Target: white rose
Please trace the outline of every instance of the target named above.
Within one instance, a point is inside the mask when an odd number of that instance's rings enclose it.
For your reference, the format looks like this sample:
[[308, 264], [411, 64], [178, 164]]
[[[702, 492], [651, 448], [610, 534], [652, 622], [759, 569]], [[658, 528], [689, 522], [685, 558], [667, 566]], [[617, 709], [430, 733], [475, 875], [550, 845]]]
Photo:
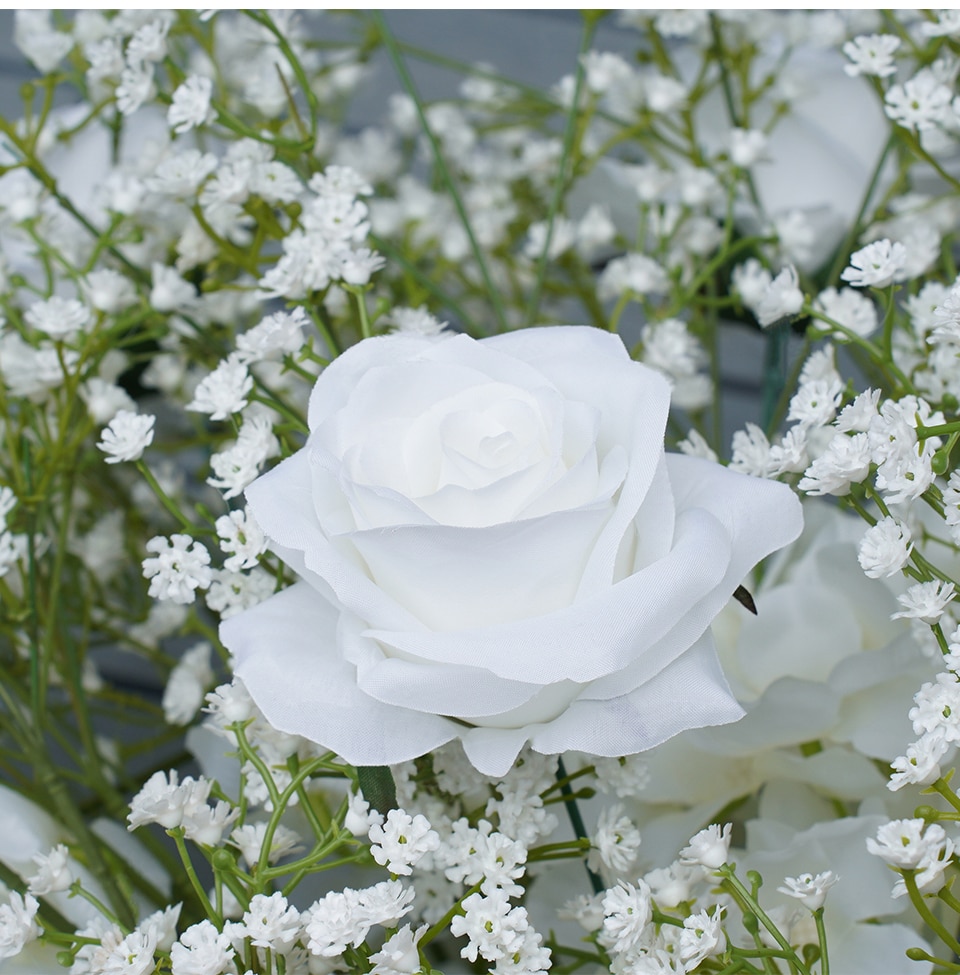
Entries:
[[481, 773], [502, 776], [526, 742], [547, 755], [573, 749], [611, 757], [643, 751], [685, 729], [729, 722], [742, 716], [718, 665], [709, 626], [756, 561], [798, 536], [802, 521], [799, 502], [785, 485], [747, 477], [701, 459], [665, 454], [663, 439], [669, 403], [669, 386], [659, 374], [631, 360], [618, 337], [592, 328], [527, 329], [475, 342], [465, 335], [433, 338], [397, 334], [363, 341], [331, 363], [310, 396], [308, 444], [247, 488], [247, 502], [275, 550], [304, 580], [222, 624], [221, 637], [237, 660], [236, 671], [272, 725], [327, 746], [355, 765], [388, 765], [419, 756], [456, 737]]

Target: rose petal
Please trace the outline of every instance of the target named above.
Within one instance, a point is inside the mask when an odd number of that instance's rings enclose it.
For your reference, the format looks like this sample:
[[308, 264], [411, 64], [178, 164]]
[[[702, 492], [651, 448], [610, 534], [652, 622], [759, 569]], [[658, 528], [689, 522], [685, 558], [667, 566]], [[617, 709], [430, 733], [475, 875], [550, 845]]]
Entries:
[[[345, 612], [338, 623], [337, 643], [346, 660], [356, 666], [358, 685], [363, 692], [383, 703], [433, 714], [438, 713], [467, 720], [501, 714], [523, 706], [542, 691], [540, 685], [507, 681], [479, 668], [462, 665], [439, 666], [411, 659], [387, 658], [379, 644], [363, 635], [363, 623]], [[573, 685], [566, 695], [566, 702], [576, 697], [580, 687]]]
[[250, 691], [269, 723], [278, 730], [314, 740], [356, 765], [385, 765], [413, 759], [456, 737], [460, 726], [446, 718], [384, 704], [363, 693], [356, 684], [356, 668], [341, 657], [336, 644], [337, 610], [323, 599], [306, 583], [298, 583], [239, 615], [221, 623], [220, 638], [236, 657], [235, 671]]
[[505, 775], [528, 739], [533, 749], [544, 754], [554, 754], [573, 749], [598, 756], [620, 756], [647, 750], [685, 729], [736, 721], [744, 713], [731, 694], [719, 666], [711, 637], [707, 633], [697, 644], [649, 682], [628, 695], [606, 701], [575, 701], [558, 717], [550, 722], [521, 729], [475, 728], [462, 733], [463, 745], [469, 759], [482, 774], [495, 777]]
[[[558, 512], [539, 518], [481, 528], [403, 526], [350, 533], [343, 543], [352, 545], [363, 559], [376, 586], [436, 633], [498, 624], [545, 615], [570, 605], [575, 598], [587, 556], [596, 538], [609, 518], [613, 507], [602, 498], [592, 507]], [[408, 652], [417, 655], [416, 647], [407, 646]]]
[[[729, 539], [721, 524], [707, 511], [696, 509], [683, 513], [678, 520], [675, 546], [666, 557], [592, 598], [581, 600], [545, 616], [530, 617], [507, 623], [443, 633], [393, 631], [372, 627], [368, 635], [391, 647], [424, 659], [453, 664], [466, 659], [508, 679], [545, 684], [568, 678], [582, 684], [621, 671], [656, 646], [654, 658], [644, 664], [659, 669], [702, 634], [711, 617], [696, 611], [687, 623], [685, 614], [714, 593], [730, 560]], [[657, 642], [674, 633], [676, 637], [667, 646]], [[683, 643], [683, 639], [699, 624], [699, 630]], [[712, 598], [710, 602], [721, 603], [729, 596]]]

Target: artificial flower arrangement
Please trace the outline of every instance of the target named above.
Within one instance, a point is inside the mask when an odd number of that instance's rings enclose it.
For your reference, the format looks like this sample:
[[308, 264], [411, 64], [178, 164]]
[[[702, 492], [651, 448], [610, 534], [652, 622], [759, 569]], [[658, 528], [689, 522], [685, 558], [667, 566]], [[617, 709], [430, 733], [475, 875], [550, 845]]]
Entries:
[[[0, 124], [0, 972], [88, 975], [458, 975], [462, 973], [839, 973], [960, 971], [956, 850], [960, 800], [951, 783], [960, 716], [960, 472], [960, 292], [954, 255], [960, 200], [957, 12], [584, 12], [580, 57], [549, 91], [401, 42], [380, 14], [124, 10], [18, 14], [14, 41], [38, 72], [24, 87], [24, 115]], [[765, 346], [753, 416], [724, 443], [725, 377], [732, 342], [747, 335]], [[378, 124], [357, 131], [341, 121], [379, 58], [399, 80]], [[424, 60], [458, 73], [448, 98], [425, 102], [410, 70]], [[631, 43], [630, 57], [602, 49], [610, 30]]]

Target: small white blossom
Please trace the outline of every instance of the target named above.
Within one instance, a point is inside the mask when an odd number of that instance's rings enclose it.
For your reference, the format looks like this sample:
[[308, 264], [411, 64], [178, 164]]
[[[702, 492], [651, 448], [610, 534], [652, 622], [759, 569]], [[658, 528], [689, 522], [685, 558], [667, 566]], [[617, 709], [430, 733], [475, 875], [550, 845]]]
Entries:
[[770, 469], [770, 444], [762, 429], [755, 424], [747, 422], [744, 430], [735, 431], [732, 442], [732, 457], [729, 465], [731, 469], [757, 477], [766, 477]]
[[204, 378], [197, 387], [192, 400], [185, 409], [208, 414], [212, 420], [223, 420], [232, 414], [242, 411], [247, 404], [247, 397], [253, 387], [253, 379], [249, 374], [247, 366], [232, 355], [219, 364], [214, 371]]
[[296, 908], [290, 905], [282, 893], [276, 892], [270, 895], [260, 894], [254, 895], [247, 910], [243, 915], [242, 922], [244, 928], [243, 935], [251, 940], [252, 945], [271, 949], [285, 955], [299, 936], [301, 930], [300, 913]]
[[73, 876], [69, 866], [70, 856], [68, 848], [63, 844], [58, 844], [47, 854], [38, 854], [33, 856], [33, 861], [38, 867], [37, 873], [28, 879], [29, 892], [37, 896], [41, 896], [69, 889], [73, 881]]
[[941, 617], [947, 604], [955, 597], [955, 587], [953, 583], [946, 583], [941, 580], [934, 580], [915, 584], [897, 598], [903, 609], [899, 612], [892, 614], [891, 619], [905, 618], [918, 619], [932, 625]]
[[35, 920], [39, 905], [38, 901], [29, 893], [24, 896], [14, 891], [9, 894], [7, 903], [0, 903], [0, 960], [14, 957], [22, 951], [25, 945], [39, 936], [40, 929]]
[[91, 417], [97, 424], [108, 424], [121, 410], [125, 410], [136, 415], [136, 403], [123, 388], [113, 383], [109, 383], [100, 377], [94, 376], [80, 387], [80, 395], [86, 403]]
[[[915, 878], [918, 888], [923, 890], [936, 883], [952, 859], [955, 847], [953, 841], [947, 837], [942, 826], [935, 823], [927, 826], [922, 818], [909, 820], [894, 820], [878, 828], [877, 839], [867, 838], [866, 843], [869, 853], [880, 857], [894, 868], [917, 871]], [[906, 884], [901, 880], [893, 887], [892, 896], [897, 897], [906, 894]]]
[[858, 560], [865, 574], [871, 578], [884, 578], [892, 576], [901, 570], [909, 559], [912, 548], [910, 527], [905, 523], [899, 522], [887, 515], [868, 529], [861, 540], [858, 551]]
[[791, 877], [785, 877], [783, 886], [777, 887], [778, 891], [799, 900], [811, 911], [816, 911], [823, 907], [828, 890], [838, 882], [839, 878], [830, 870], [814, 875], [807, 873], [795, 878]]
[[734, 289], [740, 296], [745, 306], [755, 313], [773, 280], [771, 273], [755, 258], [750, 258], [745, 262], [736, 266], [731, 277], [731, 283]]
[[799, 285], [796, 269], [789, 265], [779, 272], [772, 280], [755, 308], [755, 314], [761, 326], [766, 327], [784, 318], [798, 314], [803, 306], [804, 297]]
[[397, 332], [406, 333], [421, 336], [441, 336], [448, 323], [440, 321], [422, 305], [417, 308], [396, 307], [390, 311], [389, 318]]
[[137, 302], [138, 296], [133, 283], [121, 273], [108, 268], [91, 271], [82, 281], [81, 286], [88, 301], [94, 308], [107, 314], [117, 315]]
[[937, 675], [935, 681], [924, 683], [914, 696], [914, 706], [910, 710], [908, 715], [917, 734], [941, 736], [948, 744], [960, 741], [960, 682], [955, 672], [944, 672]]
[[766, 134], [760, 129], [751, 129], [733, 128], [729, 135], [730, 145], [729, 151], [731, 160], [737, 167], [748, 168], [763, 158], [768, 142]]
[[127, 410], [119, 410], [101, 434], [102, 439], [96, 446], [107, 455], [106, 463], [112, 464], [141, 459], [144, 449], [153, 442], [155, 416], [138, 414]]
[[851, 63], [844, 66], [845, 73], [850, 76], [865, 75], [880, 77], [887, 77], [896, 73], [896, 66], [894, 62], [894, 55], [902, 42], [897, 36], [885, 34], [874, 34], [869, 36], [861, 35], [844, 44], [842, 50]]
[[381, 949], [371, 955], [369, 961], [375, 964], [371, 971], [371, 975], [416, 975], [422, 970], [418, 946], [420, 940], [428, 929], [429, 925], [425, 924], [413, 930], [410, 925], [405, 925], [385, 941]]
[[152, 266], [152, 288], [150, 294], [150, 305], [159, 312], [187, 311], [196, 304], [197, 294], [194, 286], [181, 277], [176, 269], [154, 262]]
[[683, 929], [680, 933], [678, 951], [685, 972], [693, 972], [705, 959], [723, 951], [725, 944], [725, 938], [722, 928], [722, 905], [717, 905], [711, 914], [704, 910], [684, 918]]
[[877, 416], [880, 393], [880, 389], [868, 389], [856, 396], [856, 398], [841, 411], [835, 423], [836, 430], [843, 432], [866, 432], [870, 427], [873, 417]]
[[622, 883], [606, 892], [602, 902], [604, 918], [601, 934], [604, 943], [617, 953], [627, 952], [639, 945], [645, 936], [647, 927], [652, 917], [651, 890], [643, 880], [638, 880], [637, 885]]
[[[230, 835], [230, 843], [239, 849], [248, 868], [254, 868], [259, 862], [266, 834], [267, 822], [248, 824], [234, 829]], [[301, 838], [297, 833], [280, 823], [273, 832], [267, 862], [272, 865], [276, 863], [285, 856], [299, 852], [303, 850]]]
[[909, 80], [902, 84], [892, 85], [886, 93], [884, 109], [887, 116], [902, 126], [912, 130], [922, 131], [931, 129], [944, 120], [949, 111], [953, 94], [950, 87], [942, 82], [934, 71], [928, 68], [922, 68]]
[[243, 509], [236, 509], [218, 518], [215, 525], [221, 549], [230, 556], [224, 562], [224, 568], [234, 572], [252, 568], [258, 564], [259, 557], [266, 549], [266, 537], [246, 505]]
[[368, 833], [371, 843], [371, 853], [378, 864], [385, 866], [393, 875], [411, 875], [413, 866], [427, 853], [438, 849], [440, 842], [439, 837], [425, 817], [421, 815], [411, 816], [401, 809], [391, 809], [383, 824], [373, 823]]
[[228, 970], [235, 953], [228, 935], [217, 930], [210, 920], [205, 919], [186, 930], [172, 947], [170, 952], [172, 975], [218, 975]]
[[[814, 308], [828, 318], [862, 338], [868, 338], [878, 327], [876, 307], [868, 297], [852, 288], [844, 288], [840, 290], [829, 288], [821, 292], [814, 302]], [[845, 342], [847, 338], [842, 332], [834, 332], [833, 337]]]
[[150, 63], [136, 62], [123, 67], [120, 78], [120, 84], [116, 90], [117, 107], [123, 115], [130, 115], [134, 113], [144, 104], [152, 99], [156, 93], [156, 88], [154, 82], [154, 66]]
[[242, 362], [247, 363], [261, 361], [299, 352], [304, 343], [303, 329], [308, 323], [307, 315], [302, 307], [296, 307], [289, 312], [280, 311], [266, 317], [257, 325], [237, 337], [237, 351]]
[[228, 570], [212, 570], [210, 586], [205, 597], [206, 604], [224, 620], [240, 613], [262, 602], [275, 592], [275, 579], [263, 569], [256, 567], [246, 572], [240, 572]]
[[156, 553], [154, 557], [143, 559], [142, 566], [144, 577], [150, 580], [149, 594], [152, 598], [171, 600], [176, 603], [187, 604], [194, 602], [196, 588], [208, 588], [212, 579], [209, 552], [202, 543], [193, 540], [191, 536], [184, 534], [173, 534], [169, 540], [162, 536], [156, 536], [146, 543], [147, 552]]
[[461, 956], [472, 962], [477, 960], [478, 955], [488, 962], [496, 962], [519, 951], [523, 943], [523, 933], [527, 927], [526, 909], [519, 907], [511, 907], [506, 893], [500, 889], [495, 889], [488, 895], [473, 893], [462, 902], [464, 914], [453, 918], [450, 925], [451, 934], [455, 937], [468, 937], [468, 943], [461, 951]]
[[186, 777], [181, 784], [176, 770], [171, 770], [168, 774], [159, 770], [151, 776], [131, 802], [128, 817], [128, 829], [132, 830], [149, 823], [157, 823], [168, 830], [181, 825], [185, 815], [189, 815], [206, 802], [211, 783], [204, 779], [195, 780], [191, 777]]
[[604, 269], [597, 282], [597, 295], [602, 300], [619, 298], [626, 293], [642, 296], [649, 294], [664, 294], [668, 289], [669, 284], [666, 273], [662, 266], [652, 259], [642, 254], [632, 253], [610, 261]]
[[807, 429], [825, 426], [832, 421], [842, 396], [842, 388], [839, 382], [828, 380], [814, 380], [803, 383], [791, 399], [787, 419], [796, 422]]
[[28, 325], [56, 339], [69, 339], [85, 328], [89, 323], [91, 318], [89, 310], [77, 299], [66, 299], [55, 295], [45, 300], [34, 302], [23, 316]]
[[851, 255], [850, 264], [841, 274], [842, 279], [849, 282], [853, 287], [865, 287], [870, 286], [882, 288], [899, 279], [907, 261], [906, 249], [901, 243], [883, 239], [867, 245]]
[[711, 870], [715, 870], [724, 864], [728, 859], [732, 825], [728, 823], [722, 828], [717, 824], [712, 824], [692, 837], [689, 845], [680, 852], [680, 858], [685, 863], [699, 864]]
[[214, 676], [211, 664], [212, 647], [208, 642], [202, 641], [186, 651], [171, 672], [163, 696], [162, 705], [166, 722], [173, 725], [186, 725], [194, 718], [203, 703], [207, 688], [213, 681]]
[[938, 724], [934, 732], [924, 734], [915, 742], [907, 746], [905, 755], [896, 757], [890, 764], [893, 771], [887, 784], [888, 790], [897, 791], [907, 785], [925, 786], [929, 785], [941, 776], [940, 762], [951, 748], [951, 744], [941, 732]]
[[623, 814], [623, 805], [616, 803], [604, 809], [599, 818], [596, 834], [593, 838], [588, 858], [588, 867], [599, 874], [605, 867], [614, 877], [625, 876], [637, 860], [642, 836], [630, 819]]
[[212, 85], [211, 79], [205, 76], [191, 75], [174, 92], [167, 116], [169, 125], [177, 134], [182, 134], [197, 126], [203, 125], [212, 121], [215, 115], [211, 107]]
[[376, 824], [382, 825], [384, 818], [382, 814], [370, 806], [369, 802], [363, 798], [362, 791], [355, 794], [350, 794], [343, 825], [354, 837], [367, 836], [372, 826]]
[[265, 416], [248, 414], [244, 419], [237, 441], [233, 446], [211, 456], [210, 463], [213, 476], [207, 479], [207, 483], [224, 492], [224, 499], [228, 500], [240, 494], [258, 475], [262, 464], [279, 452], [279, 444], [272, 431], [271, 421]]

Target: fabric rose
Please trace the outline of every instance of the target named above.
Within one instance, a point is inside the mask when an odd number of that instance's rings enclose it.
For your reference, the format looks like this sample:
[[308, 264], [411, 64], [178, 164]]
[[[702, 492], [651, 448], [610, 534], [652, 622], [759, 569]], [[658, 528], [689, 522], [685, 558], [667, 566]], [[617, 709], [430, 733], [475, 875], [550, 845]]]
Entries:
[[709, 625], [756, 562], [799, 535], [802, 519], [799, 502], [787, 486], [734, 473], [715, 463], [664, 452], [669, 386], [659, 374], [630, 359], [619, 337], [592, 328], [554, 327], [519, 331], [478, 341], [463, 335], [427, 337], [398, 334], [365, 340], [338, 357], [323, 373], [310, 396], [308, 443], [248, 488], [246, 500], [274, 550], [303, 580], [221, 625], [222, 641], [236, 657], [236, 671], [272, 725], [327, 746], [355, 765], [385, 765], [415, 758], [457, 737], [479, 772], [504, 775], [525, 743], [545, 754], [574, 750], [615, 757], [648, 749], [685, 729], [735, 721], [742, 713], [719, 668]]

